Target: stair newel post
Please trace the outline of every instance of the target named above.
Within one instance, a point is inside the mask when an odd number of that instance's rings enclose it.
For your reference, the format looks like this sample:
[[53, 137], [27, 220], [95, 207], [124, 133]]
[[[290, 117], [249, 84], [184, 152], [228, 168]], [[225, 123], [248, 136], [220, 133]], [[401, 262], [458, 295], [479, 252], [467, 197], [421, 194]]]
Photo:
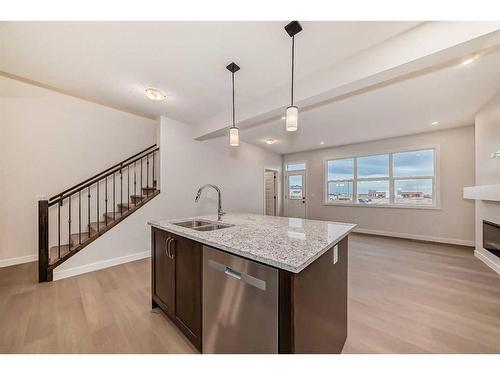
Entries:
[[39, 200], [38, 204], [38, 270], [39, 282], [44, 282], [52, 280], [51, 271], [48, 270], [49, 260], [49, 246], [48, 242], [49, 228], [49, 221], [48, 208], [49, 210], [48, 200]]

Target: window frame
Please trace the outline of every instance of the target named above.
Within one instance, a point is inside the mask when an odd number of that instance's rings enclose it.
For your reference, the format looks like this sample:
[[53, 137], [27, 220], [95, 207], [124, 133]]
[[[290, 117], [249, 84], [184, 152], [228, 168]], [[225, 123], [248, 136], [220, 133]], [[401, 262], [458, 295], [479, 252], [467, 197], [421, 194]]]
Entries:
[[[390, 151], [383, 151], [364, 154], [329, 157], [323, 158], [323, 205], [381, 208], [388, 208], [435, 209], [441, 209], [440, 204], [440, 200], [439, 177], [440, 173], [439, 166], [439, 145], [423, 145], [418, 147], [404, 148], [394, 149]], [[434, 176], [418, 176], [394, 177], [393, 170], [393, 155], [398, 153], [424, 151], [425, 150], [433, 150], [433, 162]], [[432, 189], [433, 201], [432, 205], [422, 205], [399, 203], [394, 202], [396, 198], [395, 191], [395, 182], [398, 180], [417, 180], [420, 179], [432, 179]], [[389, 181], [389, 203], [370, 204], [358, 203], [357, 181]], [[358, 178], [358, 158], [379, 155], [389, 155], [389, 177]], [[328, 162], [345, 159], [354, 159], [353, 166], [353, 179], [345, 180], [328, 180]], [[328, 182], [349, 182], [353, 183], [353, 199], [348, 201], [328, 201]]]
[[[301, 160], [299, 161], [285, 161], [284, 164], [284, 170], [287, 174], [289, 172], [302, 171], [306, 171], [307, 169], [307, 162], [305, 161]], [[291, 164], [304, 164], [305, 167], [302, 169], [298, 169], [288, 170], [288, 165]]]

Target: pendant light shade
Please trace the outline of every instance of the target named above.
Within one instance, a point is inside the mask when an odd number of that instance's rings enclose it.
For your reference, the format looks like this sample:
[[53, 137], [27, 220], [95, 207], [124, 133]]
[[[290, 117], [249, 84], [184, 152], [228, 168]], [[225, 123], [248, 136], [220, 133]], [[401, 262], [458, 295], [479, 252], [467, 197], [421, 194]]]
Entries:
[[302, 27], [298, 21], [293, 21], [285, 26], [285, 30], [292, 39], [291, 62], [291, 102], [290, 106], [286, 109], [286, 131], [292, 132], [293, 131], [297, 131], [298, 127], [298, 107], [294, 105], [294, 38], [296, 34], [302, 31]]
[[296, 131], [298, 127], [298, 108], [295, 106], [289, 106], [286, 111], [286, 131], [293, 132], [291, 131]]
[[230, 146], [239, 146], [239, 129], [236, 127], [231, 127], [229, 131], [229, 138]]
[[235, 124], [235, 104], [234, 81], [234, 73], [241, 69], [239, 66], [233, 62], [226, 67], [232, 74], [232, 125], [229, 130], [229, 142], [230, 146], [239, 146], [239, 130]]

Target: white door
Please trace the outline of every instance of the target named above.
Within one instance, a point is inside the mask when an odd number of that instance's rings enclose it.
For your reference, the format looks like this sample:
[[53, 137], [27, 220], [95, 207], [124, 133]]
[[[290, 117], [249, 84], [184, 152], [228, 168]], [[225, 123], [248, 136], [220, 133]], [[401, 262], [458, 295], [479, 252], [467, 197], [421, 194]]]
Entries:
[[276, 187], [277, 183], [276, 178], [277, 180], [277, 173], [274, 171], [265, 171], [265, 215], [276, 216], [277, 206], [277, 189]]
[[292, 172], [288, 172], [286, 176], [286, 183], [285, 200], [286, 216], [290, 217], [305, 218], [306, 216], [306, 171], [294, 171]]

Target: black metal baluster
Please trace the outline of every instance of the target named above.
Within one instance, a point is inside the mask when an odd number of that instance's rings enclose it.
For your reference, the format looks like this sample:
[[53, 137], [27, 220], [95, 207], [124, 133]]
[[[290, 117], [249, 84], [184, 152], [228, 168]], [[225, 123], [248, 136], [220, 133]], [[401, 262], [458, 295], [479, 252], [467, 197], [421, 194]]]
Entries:
[[[143, 193], [143, 159], [141, 156], [141, 170], [140, 183], [141, 199], [141, 203], [144, 197], [142, 193]], [[147, 192], [146, 193], [147, 195]]]
[[89, 236], [90, 238], [91, 228], [90, 221], [91, 211], [91, 207], [90, 200], [91, 196], [90, 191], [90, 185], [88, 188], [88, 221], [88, 230]]
[[60, 236], [61, 238], [60, 217], [60, 208], [62, 204], [62, 199], [59, 203], [58, 201], [58, 258], [60, 259], [61, 241]]
[[68, 209], [68, 244], [70, 250], [71, 248], [71, 242], [72, 244], [71, 237], [71, 195], [69, 196]]
[[108, 177], [106, 177], [105, 182], [105, 224], [107, 227], [108, 223]]
[[81, 190], [78, 191], [79, 207], [79, 221], [78, 219], [79, 227], [79, 244], [81, 244]]
[[152, 175], [153, 182], [153, 186], [154, 188], [156, 187], [155, 174], [155, 153], [157, 152], [153, 152], [152, 156], [153, 158]]
[[101, 231], [100, 230], [100, 228], [99, 221], [100, 223], [99, 210], [99, 181], [98, 179], [96, 186], [97, 191], [96, 198], [96, 215], [97, 221], [96, 219], [97, 225], [97, 232]]
[[115, 198], [115, 173], [113, 173], [113, 220], [115, 220], [116, 205]]
[[136, 196], [136, 163], [134, 160], [134, 196]]
[[123, 212], [123, 180], [122, 169], [120, 169], [120, 213], [122, 216]]
[[129, 165], [127, 165], [127, 199], [129, 210], [130, 208], [130, 176]]
[[147, 161], [146, 166], [146, 180], [147, 184], [146, 186], [149, 191], [149, 154], [147, 155], [146, 156]]

